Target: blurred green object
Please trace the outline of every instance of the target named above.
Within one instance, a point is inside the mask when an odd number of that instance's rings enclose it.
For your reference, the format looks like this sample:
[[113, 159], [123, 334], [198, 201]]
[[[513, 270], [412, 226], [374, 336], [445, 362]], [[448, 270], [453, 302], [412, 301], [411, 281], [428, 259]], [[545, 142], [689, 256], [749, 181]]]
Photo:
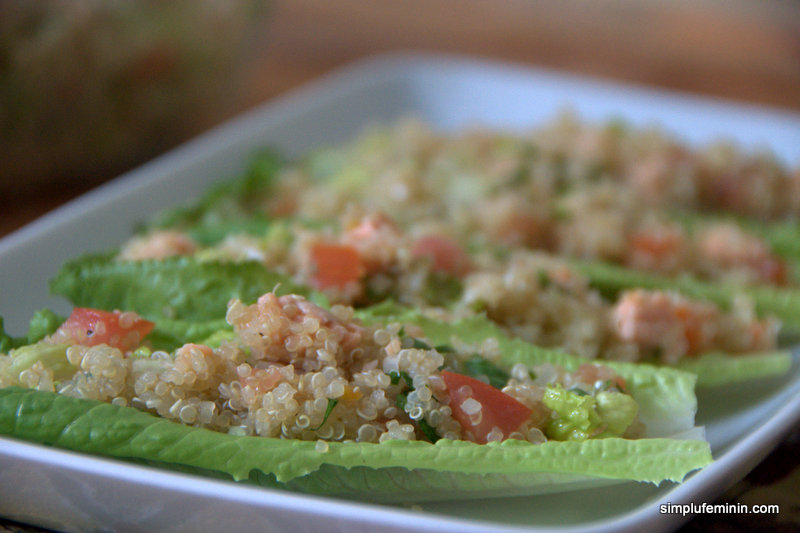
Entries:
[[68, 186], [71, 179], [102, 180], [153, 156], [241, 110], [241, 89], [260, 36], [264, 34], [268, 11], [266, 0], [0, 0], [0, 190], [0, 194], [29, 192], [51, 186]]

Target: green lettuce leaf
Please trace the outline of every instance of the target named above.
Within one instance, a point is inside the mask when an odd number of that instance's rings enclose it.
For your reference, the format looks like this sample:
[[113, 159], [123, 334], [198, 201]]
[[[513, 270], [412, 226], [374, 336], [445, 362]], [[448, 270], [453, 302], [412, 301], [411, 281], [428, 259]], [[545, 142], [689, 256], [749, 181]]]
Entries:
[[191, 232], [194, 238], [204, 244], [212, 244], [220, 240], [230, 231], [243, 231], [247, 232], [260, 231], [267, 221], [260, 212], [259, 202], [268, 194], [284, 164], [283, 159], [272, 150], [264, 150], [253, 155], [247, 170], [238, 179], [221, 182], [207, 191], [203, 196], [191, 203], [162, 213], [143, 229], [147, 230], [169, 228]]
[[[570, 355], [560, 350], [537, 347], [520, 340], [514, 340], [482, 314], [450, 324], [425, 317], [420, 313], [390, 302], [385, 303], [357, 312], [365, 321], [377, 319], [407, 321], [423, 326], [426, 334], [435, 336], [431, 339], [434, 343], [449, 344], [448, 336], [455, 336], [466, 342], [478, 342], [489, 337], [494, 337], [501, 341], [504, 361], [509, 364], [539, 360], [563, 366], [569, 370], [586, 361]], [[792, 363], [792, 356], [789, 351], [779, 350], [774, 352], [753, 354], [729, 355], [717, 352], [705, 354], [698, 357], [681, 361], [675, 368], [697, 375], [697, 387], [709, 387], [780, 375], [788, 371]], [[620, 364], [610, 361], [594, 360], [620, 371]]]
[[238, 298], [249, 303], [265, 293], [276, 290], [278, 294], [309, 294], [305, 288], [296, 284], [287, 276], [270, 271], [260, 263], [252, 261], [238, 262], [200, 261], [187, 257], [142, 261], [115, 261], [106, 255], [86, 255], [65, 264], [50, 284], [51, 293], [66, 297], [74, 306], [135, 311], [145, 317], [156, 321], [161, 318], [195, 321], [212, 320], [225, 316], [229, 299]]
[[26, 338], [26, 344], [33, 344], [39, 341], [45, 337], [55, 332], [62, 323], [66, 320], [65, 317], [58, 315], [49, 309], [43, 309], [35, 312], [30, 322]]
[[[451, 323], [430, 319], [417, 312], [391, 302], [384, 303], [356, 312], [366, 321], [391, 319], [410, 322], [425, 326], [426, 334], [435, 336], [431, 340], [436, 343], [449, 344], [448, 336], [455, 336], [467, 342], [478, 342], [491, 336], [499, 339], [504, 347], [503, 357], [507, 364], [539, 360], [561, 365], [568, 369], [577, 368], [577, 364], [585, 361], [559, 350], [537, 347], [520, 340], [513, 340], [483, 314]], [[697, 375], [697, 387], [710, 387], [780, 375], [788, 371], [792, 363], [792, 356], [789, 351], [780, 350], [766, 353], [730, 355], [718, 352], [704, 354], [696, 358], [685, 358], [675, 368]], [[602, 360], [593, 360], [619, 370], [620, 363]]]
[[686, 211], [673, 213], [673, 218], [692, 232], [699, 226], [710, 223], [730, 222], [738, 225], [766, 241], [773, 253], [788, 259], [800, 259], [800, 224], [794, 220], [781, 220], [768, 222], [731, 214], [692, 213]]
[[697, 387], [707, 387], [723, 385], [784, 374], [791, 368], [792, 358], [790, 351], [776, 351], [767, 353], [736, 355], [731, 355], [717, 352], [704, 354], [696, 358], [685, 358], [677, 364], [677, 368], [696, 374], [698, 378]]
[[75, 372], [77, 368], [70, 364], [67, 358], [68, 345], [61, 344], [37, 343], [16, 348], [7, 353], [11, 358], [10, 364], [0, 369], [0, 375], [8, 382], [19, 384], [17, 378], [21, 372], [30, 368], [39, 361], [44, 367], [53, 370], [53, 379], [57, 381], [70, 378]]
[[[546, 363], [558, 365], [572, 372], [588, 360], [554, 349], [542, 348], [519, 339], [509, 337], [496, 325], [483, 315], [476, 315], [449, 322], [431, 318], [416, 310], [409, 309], [389, 302], [358, 311], [355, 315], [367, 322], [396, 322], [414, 324], [421, 327], [427, 338], [435, 345], [451, 344], [453, 337], [467, 344], [479, 344], [492, 337], [498, 340], [502, 363], [510, 367], [518, 362], [529, 366]], [[648, 365], [605, 361], [594, 361], [610, 367], [626, 380], [628, 390], [638, 404], [640, 420], [646, 424], [648, 437], [668, 436], [693, 429], [697, 404], [694, 389], [698, 377], [693, 374], [675, 369]]]
[[200, 343], [205, 344], [207, 339], [223, 334], [222, 332], [232, 332], [232, 327], [223, 319], [199, 321], [171, 320], [162, 318], [157, 321], [155, 327], [146, 337], [146, 341], [155, 349], [170, 352], [187, 343]]
[[4, 321], [3, 317], [0, 317], [0, 353], [6, 353], [17, 345], [17, 340], [6, 333], [4, 326]]
[[258, 236], [266, 235], [274, 221], [262, 215], [251, 215], [253, 216], [230, 219], [220, 219], [206, 218], [202, 223], [192, 226], [187, 230], [191, 238], [202, 245], [210, 246], [218, 243], [224, 240], [227, 236], [235, 234], [244, 234]]
[[625, 289], [636, 288], [663, 290], [673, 290], [692, 298], [710, 301], [724, 308], [729, 308], [737, 294], [744, 294], [752, 301], [758, 315], [775, 315], [787, 326], [800, 329], [800, 289], [761, 285], [748, 287], [700, 280], [687, 276], [672, 278], [655, 274], [642, 272], [613, 264], [594, 262], [572, 261], [573, 265], [579, 272], [588, 277], [592, 285], [606, 295], [615, 295]]
[[12, 337], [6, 333], [3, 326], [4, 320], [0, 316], [0, 353], [7, 353], [12, 349], [27, 345], [33, 344], [56, 331], [57, 328], [64, 322], [65, 318], [60, 316], [48, 309], [43, 309], [35, 312], [29, 323], [28, 331], [25, 337]]
[[679, 482], [692, 471], [712, 462], [709, 446], [705, 441], [662, 439], [629, 440], [614, 438], [576, 442], [549, 442], [539, 445], [513, 440], [484, 445], [441, 439], [435, 444], [418, 441], [392, 441], [380, 444], [360, 443], [328, 443], [235, 436], [182, 425], [130, 408], [43, 392], [12, 387], [0, 390], [0, 433], [17, 438], [83, 452], [154, 464], [166, 467], [307, 492], [386, 501], [403, 501], [498, 496], [562, 491], [626, 480], [657, 483], [667, 480]]

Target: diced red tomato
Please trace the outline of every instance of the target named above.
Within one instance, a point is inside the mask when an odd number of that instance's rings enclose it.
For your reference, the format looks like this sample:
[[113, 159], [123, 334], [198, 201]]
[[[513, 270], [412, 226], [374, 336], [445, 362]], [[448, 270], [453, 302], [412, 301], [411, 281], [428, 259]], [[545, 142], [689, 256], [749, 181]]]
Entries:
[[687, 306], [679, 306], [675, 308], [675, 314], [681, 322], [683, 327], [684, 335], [687, 345], [687, 355], [696, 355], [701, 349], [703, 342], [702, 334], [699, 323], [691, 309]]
[[[532, 415], [532, 410], [515, 399], [490, 385], [476, 379], [447, 371], [443, 371], [442, 376], [450, 398], [449, 405], [452, 411], [453, 418], [457, 420], [465, 431], [471, 432], [478, 443], [486, 443], [490, 433], [496, 426], [503, 434], [504, 440]], [[464, 404], [469, 399], [476, 401], [481, 407], [479, 416], [466, 411]]]
[[714, 319], [714, 310], [706, 306], [696, 305], [692, 306], [684, 304], [675, 307], [674, 312], [681, 324], [686, 341], [687, 349], [686, 355], [695, 356], [703, 352], [708, 349], [711, 340], [706, 330], [706, 325]]
[[678, 229], [666, 226], [636, 232], [629, 237], [629, 252], [627, 260], [628, 264], [634, 268], [655, 271], [671, 271], [680, 261], [680, 255], [686, 246], [684, 233]]
[[752, 277], [757, 281], [765, 282], [777, 285], [787, 284], [789, 272], [786, 263], [771, 252], [769, 244], [757, 236], [750, 234], [733, 224], [719, 224], [707, 228], [699, 238], [699, 252], [704, 260], [721, 267], [739, 269], [744, 268], [749, 270]]
[[371, 273], [387, 270], [396, 260], [397, 251], [402, 239], [401, 231], [393, 220], [385, 214], [378, 212], [363, 217], [359, 224], [347, 230], [342, 237], [341, 244], [353, 246], [358, 252], [364, 265], [366, 272]]
[[760, 278], [761, 279], [776, 285], [786, 285], [788, 282], [788, 271], [787, 264], [779, 258], [774, 256], [770, 256], [765, 258], [756, 265], [756, 269]]
[[321, 289], [344, 286], [351, 282], [358, 281], [365, 273], [365, 268], [362, 260], [358, 252], [353, 246], [327, 243], [316, 243], [311, 250], [311, 258], [314, 270], [312, 275], [311, 282], [314, 288]]
[[751, 340], [747, 348], [752, 351], [759, 351], [775, 345], [775, 329], [770, 324], [770, 320], [764, 320], [762, 321], [755, 321], [750, 324], [748, 328]]
[[134, 313], [117, 311], [111, 312], [88, 308], [75, 308], [70, 316], [59, 328], [53, 336], [60, 341], [89, 346], [104, 344], [126, 351], [132, 350], [140, 345], [142, 340], [156, 326], [153, 322], [143, 319]]
[[427, 235], [416, 240], [412, 247], [412, 256], [419, 258], [428, 258], [431, 262], [433, 271], [448, 273], [460, 277], [465, 275], [471, 269], [471, 263], [470, 258], [458, 243], [446, 237], [437, 235]]
[[653, 256], [659, 257], [672, 252], [680, 245], [680, 240], [677, 234], [664, 233], [660, 234], [650, 233], [636, 233], [630, 237], [630, 244], [632, 248], [642, 251]]

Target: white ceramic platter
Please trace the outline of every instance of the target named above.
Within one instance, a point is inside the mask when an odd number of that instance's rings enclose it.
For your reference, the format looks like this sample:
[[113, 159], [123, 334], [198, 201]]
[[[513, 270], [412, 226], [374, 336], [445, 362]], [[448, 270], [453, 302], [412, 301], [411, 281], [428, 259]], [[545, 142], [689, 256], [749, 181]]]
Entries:
[[[798, 114], [604, 82], [554, 72], [453, 57], [390, 54], [358, 62], [300, 90], [265, 105], [60, 208], [0, 241], [0, 311], [11, 334], [22, 334], [33, 311], [46, 306], [67, 313], [67, 303], [47, 296], [47, 281], [64, 261], [79, 253], [120, 244], [139, 220], [200, 193], [213, 181], [238, 175], [254, 149], [270, 145], [293, 157], [322, 144], [345, 142], [367, 125], [413, 113], [442, 131], [475, 125], [526, 130], [568, 106], [590, 122], [619, 116], [637, 125], [656, 123], [693, 144], [725, 136], [747, 147], [770, 147], [788, 164], [800, 163], [800, 118]], [[571, 493], [477, 501], [443, 502], [412, 507], [376, 505], [293, 494], [143, 467], [0, 438], [0, 516], [33, 524], [69, 531], [348, 531], [430, 531], [443, 532], [543, 530], [663, 531], [677, 528], [688, 516], [659, 514], [661, 503], [710, 502], [757, 464], [800, 419], [800, 367], [796, 360], [788, 376], [701, 394], [698, 423], [706, 425], [716, 462], [680, 485], [664, 484], [660, 487], [633, 483]]]

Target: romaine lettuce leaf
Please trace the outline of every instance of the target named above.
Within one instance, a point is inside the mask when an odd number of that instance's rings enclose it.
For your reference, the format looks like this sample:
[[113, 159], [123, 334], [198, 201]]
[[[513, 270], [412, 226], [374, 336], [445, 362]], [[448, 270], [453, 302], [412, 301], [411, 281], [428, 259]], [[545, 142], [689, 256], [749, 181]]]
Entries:
[[28, 331], [25, 337], [14, 338], [6, 333], [3, 326], [3, 318], [0, 316], [0, 353], [8, 353], [11, 349], [27, 345], [34, 344], [46, 336], [51, 334], [64, 322], [65, 318], [58, 315], [49, 309], [43, 309], [35, 312], [29, 323]]
[[252, 215], [247, 217], [224, 219], [207, 218], [200, 223], [189, 228], [188, 233], [193, 240], [203, 245], [210, 246], [218, 243], [224, 240], [227, 236], [235, 234], [244, 234], [258, 236], [266, 235], [273, 222], [272, 220], [262, 215]]
[[[238, 226], [251, 229], [262, 224], [266, 220], [259, 216], [260, 208], [259, 202], [271, 189], [284, 163], [282, 158], [275, 152], [270, 150], [262, 150], [253, 156], [247, 170], [238, 179], [221, 182], [207, 191], [203, 196], [191, 203], [165, 212], [153, 220], [143, 229], [170, 228], [193, 232], [194, 237], [207, 245], [220, 240], [225, 234], [223, 227], [235, 228]], [[259, 219], [251, 222], [252, 218]]]
[[66, 319], [65, 317], [58, 315], [49, 309], [44, 309], [36, 311], [30, 321], [26, 339], [26, 344], [33, 344], [39, 341], [45, 337], [55, 332], [58, 328]]
[[293, 293], [307, 296], [308, 290], [296, 284], [287, 276], [271, 271], [258, 262], [250, 261], [239, 262], [199, 261], [189, 257], [182, 257], [143, 261], [115, 261], [106, 255], [85, 255], [64, 265], [50, 284], [51, 293], [66, 297], [74, 306], [134, 311], [147, 318], [157, 321], [162, 318], [196, 321], [224, 318], [230, 298], [238, 298], [246, 302], [255, 301], [259, 296], [274, 290], [281, 294]]
[[606, 295], [614, 295], [623, 290], [631, 288], [638, 288], [664, 290], [673, 290], [692, 298], [710, 301], [724, 308], [729, 308], [737, 294], [744, 294], [752, 301], [756, 312], [760, 315], [772, 314], [779, 318], [784, 325], [796, 329], [800, 328], [800, 289], [784, 287], [775, 287], [763, 285], [755, 286], [741, 286], [700, 280], [689, 276], [672, 278], [655, 274], [642, 272], [621, 266], [598, 262], [572, 261], [571, 264], [582, 274], [588, 277], [592, 285]]
[[205, 340], [222, 332], [232, 332], [232, 327], [223, 319], [199, 321], [171, 320], [162, 318], [157, 321], [155, 327], [148, 335], [146, 340], [155, 349], [171, 351], [187, 343], [201, 343], [205, 344]]
[[[572, 369], [577, 366], [576, 362], [587, 362], [559, 350], [537, 347], [520, 340], [513, 340], [498, 327], [482, 314], [462, 319], [450, 324], [425, 317], [420, 313], [388, 301], [357, 312], [364, 320], [391, 319], [425, 325], [424, 330], [434, 343], [449, 344], [448, 336], [456, 336], [466, 342], [479, 342], [491, 336], [498, 338], [505, 347], [504, 358], [509, 365], [515, 362], [525, 362], [530, 358], [537, 358]], [[788, 350], [777, 350], [772, 352], [753, 354], [739, 354], [731, 355], [717, 352], [704, 354], [694, 358], [686, 358], [677, 364], [676, 368], [697, 375], [697, 387], [707, 387], [728, 384], [784, 374], [791, 367], [792, 355]], [[602, 360], [592, 360], [617, 369], [619, 363]]]
[[652, 439], [630, 440], [613, 438], [575, 442], [549, 442], [539, 445], [513, 440], [485, 445], [442, 439], [435, 444], [419, 441], [391, 441], [380, 444], [301, 441], [235, 436], [182, 425], [130, 408], [43, 392], [12, 387], [0, 390], [0, 434], [78, 451], [155, 464], [191, 472], [206, 473], [295, 490], [384, 501], [405, 501], [532, 494], [606, 484], [618, 479], [657, 483], [667, 480], [681, 481], [687, 474], [713, 461], [707, 442], [694, 440]]
[[4, 326], [4, 321], [2, 317], [0, 317], [0, 353], [6, 353], [17, 345], [17, 340], [6, 333]]
[[704, 354], [696, 358], [685, 358], [677, 364], [677, 368], [696, 374], [698, 378], [698, 387], [708, 387], [728, 384], [784, 374], [788, 371], [792, 363], [792, 357], [790, 351], [776, 351], [767, 353], [736, 355], [730, 355], [716, 352]]
[[765, 240], [773, 252], [787, 259], [800, 259], [800, 224], [793, 220], [762, 221], [738, 215], [727, 213], [723, 214], [695, 213], [682, 211], [671, 214], [674, 219], [691, 231], [701, 225], [711, 223], [733, 223]]
[[[380, 305], [357, 311], [355, 315], [367, 322], [382, 321], [394, 321], [418, 325], [434, 345], [450, 344], [454, 337], [463, 343], [478, 344], [493, 336], [498, 341], [502, 362], [509, 367], [519, 362], [529, 366], [545, 363], [558, 365], [572, 372], [588, 360], [554, 349], [542, 348], [519, 339], [509, 337], [496, 325], [483, 315], [476, 315], [449, 322], [431, 318], [418, 311], [387, 302]], [[639, 417], [647, 427], [647, 437], [670, 436], [693, 428], [697, 404], [694, 389], [697, 377], [693, 374], [670, 368], [600, 360], [591, 362], [605, 365], [613, 369], [626, 380], [628, 390], [639, 405]]]
[[12, 349], [8, 354], [11, 358], [11, 363], [0, 370], [0, 376], [8, 383], [19, 384], [17, 378], [21, 372], [30, 368], [37, 363], [41, 363], [43, 367], [53, 370], [53, 377], [56, 381], [70, 378], [75, 372], [77, 368], [70, 364], [67, 358], [68, 345], [62, 344], [37, 343]]

